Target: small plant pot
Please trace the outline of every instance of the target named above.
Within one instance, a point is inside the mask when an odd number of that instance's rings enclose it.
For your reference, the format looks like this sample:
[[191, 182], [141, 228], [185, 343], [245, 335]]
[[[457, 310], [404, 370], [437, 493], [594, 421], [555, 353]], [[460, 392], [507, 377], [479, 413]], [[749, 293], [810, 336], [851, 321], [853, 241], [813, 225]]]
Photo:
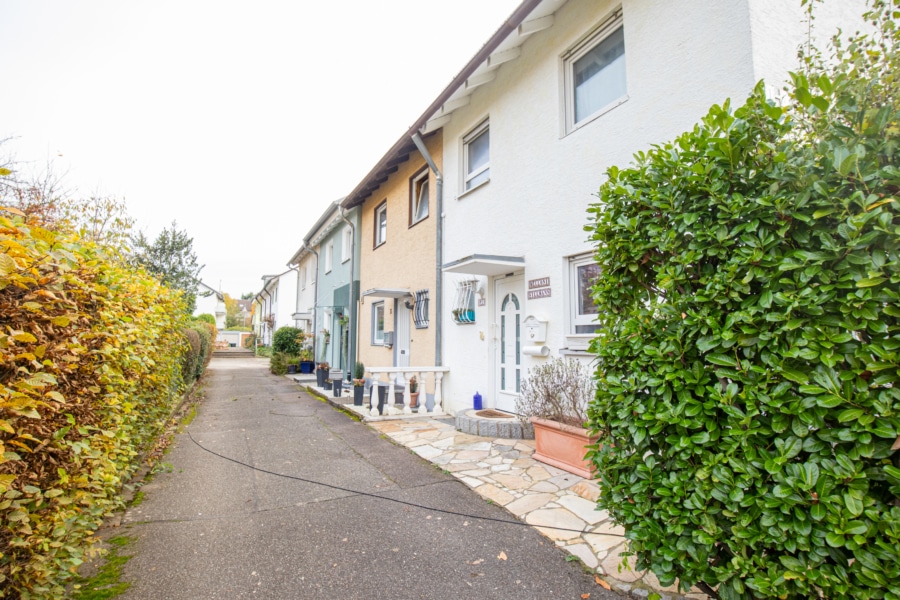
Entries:
[[332, 385], [332, 381], [330, 380], [325, 380], [323, 386], [325, 390], [332, 390], [333, 386]]
[[300, 366], [300, 373], [305, 374], [312, 374], [315, 368], [315, 363], [311, 361], [301, 361]]
[[297, 365], [293, 364], [287, 366], [287, 373], [290, 374], [296, 374], [297, 372]]
[[363, 404], [364, 390], [364, 386], [358, 386], [354, 385], [353, 390], [354, 406], [362, 406]]
[[326, 377], [326, 373], [324, 369], [316, 369], [317, 387], [324, 388], [325, 384]]
[[337, 398], [341, 397], [342, 393], [342, 380], [335, 380], [333, 383], [333, 397]]
[[418, 407], [418, 402], [419, 392], [410, 392], [410, 408], [413, 409], [417, 409]]

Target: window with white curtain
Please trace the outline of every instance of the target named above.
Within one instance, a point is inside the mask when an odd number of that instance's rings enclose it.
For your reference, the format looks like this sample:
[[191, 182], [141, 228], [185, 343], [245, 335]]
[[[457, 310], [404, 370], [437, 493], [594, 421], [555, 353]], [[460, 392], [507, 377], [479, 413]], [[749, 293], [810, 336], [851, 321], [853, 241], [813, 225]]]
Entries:
[[375, 210], [375, 215], [374, 246], [379, 246], [386, 241], [387, 202], [383, 201]]
[[593, 337], [597, 327], [598, 310], [594, 304], [591, 292], [591, 287], [600, 275], [600, 267], [594, 260], [593, 256], [589, 254], [570, 259], [570, 310], [571, 320], [570, 335], [582, 335]]
[[621, 12], [619, 11], [563, 56], [566, 112], [566, 133], [570, 132], [604, 113], [627, 99], [624, 31]]
[[470, 190], [490, 180], [490, 140], [489, 121], [485, 120], [478, 126], [463, 138], [464, 152], [464, 187], [466, 191]]
[[426, 167], [410, 179], [410, 227], [428, 217], [429, 211], [429, 169]]
[[353, 236], [352, 229], [348, 226], [344, 228], [342, 235], [342, 250], [341, 263], [346, 262], [350, 260], [352, 255], [353, 249], [352, 250], [353, 242], [352, 238]]

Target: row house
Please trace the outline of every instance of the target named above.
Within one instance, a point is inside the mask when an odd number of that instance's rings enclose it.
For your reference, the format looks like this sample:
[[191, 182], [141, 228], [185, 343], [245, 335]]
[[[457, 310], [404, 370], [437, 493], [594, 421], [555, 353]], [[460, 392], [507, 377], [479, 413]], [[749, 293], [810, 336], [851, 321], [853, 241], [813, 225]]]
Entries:
[[297, 274], [295, 270], [289, 269], [279, 274], [262, 276], [263, 287], [255, 296], [253, 300], [254, 309], [252, 319], [252, 327], [259, 344], [269, 346], [272, 342], [272, 336], [277, 329], [284, 326], [294, 326], [294, 304], [293, 300], [297, 283]]
[[344, 378], [351, 374], [357, 355], [356, 321], [359, 296], [359, 211], [346, 209], [338, 201], [331, 203], [304, 238], [302, 245], [287, 264], [298, 273], [298, 284], [296, 288], [295, 316], [298, 327], [309, 333], [315, 333], [314, 347], [315, 361], [328, 363], [333, 369], [341, 371]]
[[[629, 166], [634, 154], [694, 126], [713, 104], [740, 104], [761, 78], [774, 98], [797, 62], [797, 47], [809, 39], [805, 12], [800, 3], [775, 0], [722, 0], [717, 2], [650, 0], [525, 0], [342, 202], [332, 206], [311, 234], [323, 277], [321, 244], [329, 239], [327, 229], [344, 210], [357, 216], [347, 242], [354, 244], [358, 297], [350, 287], [337, 298], [337, 280], [317, 295], [317, 328], [335, 328], [335, 315], [358, 308], [349, 325], [369, 374], [387, 385], [402, 385], [415, 373], [429, 395], [428, 410], [454, 412], [471, 407], [474, 393], [481, 392], [485, 406], [511, 412], [528, 370], [555, 355], [588, 361], [596, 314], [588, 289], [598, 273], [584, 227], [588, 210], [609, 166]], [[860, 24], [861, 3], [828, 0], [815, 6], [819, 45], [839, 27]], [[351, 285], [349, 275], [339, 285]]]

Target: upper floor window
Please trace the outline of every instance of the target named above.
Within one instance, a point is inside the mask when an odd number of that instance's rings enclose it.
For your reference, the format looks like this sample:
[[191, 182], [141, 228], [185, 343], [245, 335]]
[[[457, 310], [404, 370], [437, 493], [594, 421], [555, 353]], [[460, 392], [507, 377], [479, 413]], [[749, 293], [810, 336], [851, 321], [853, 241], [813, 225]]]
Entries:
[[324, 268], [325, 273], [331, 272], [333, 266], [333, 262], [334, 242], [332, 238], [325, 247]]
[[429, 211], [429, 173], [428, 166], [410, 179], [410, 226], [411, 226], [428, 217]]
[[479, 185], [490, 180], [490, 150], [489, 121], [486, 120], [463, 138], [464, 152], [464, 171], [465, 177], [464, 184], [465, 192]]
[[353, 250], [353, 238], [352, 230], [349, 226], [344, 228], [342, 235], [342, 256], [341, 258], [342, 262], [346, 262], [350, 260]]
[[585, 335], [594, 334], [597, 328], [596, 322], [598, 311], [593, 301], [591, 287], [600, 274], [600, 267], [594, 260], [592, 255], [584, 255], [570, 260], [570, 277], [571, 285], [570, 300], [571, 322], [570, 334], [579, 335]]
[[386, 241], [387, 215], [387, 202], [383, 201], [375, 210], [375, 220], [374, 243], [376, 247], [382, 244]]
[[566, 111], [566, 131], [569, 132], [614, 107], [627, 98], [624, 33], [621, 12], [618, 12], [563, 56]]

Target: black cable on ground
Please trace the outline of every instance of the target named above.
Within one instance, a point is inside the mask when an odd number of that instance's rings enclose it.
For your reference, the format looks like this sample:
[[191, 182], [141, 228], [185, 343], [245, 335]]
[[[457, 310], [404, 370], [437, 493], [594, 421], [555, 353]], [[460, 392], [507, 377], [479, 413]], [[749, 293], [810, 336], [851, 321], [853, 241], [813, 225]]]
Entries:
[[[304, 478], [270, 471], [242, 462], [214, 451], [202, 445], [193, 438], [191, 432], [187, 429], [187, 434], [193, 443], [203, 450], [217, 457], [261, 473], [321, 486], [359, 496], [363, 496], [392, 502], [420, 509], [461, 517], [520, 526], [537, 527], [562, 531], [575, 532], [583, 535], [593, 533], [589, 530], [582, 530], [544, 525], [534, 525], [521, 521], [515, 521], [475, 515], [420, 505], [415, 503], [368, 492], [355, 490]], [[604, 533], [601, 535], [609, 535], [619, 537], [626, 537], [618, 534]]]

